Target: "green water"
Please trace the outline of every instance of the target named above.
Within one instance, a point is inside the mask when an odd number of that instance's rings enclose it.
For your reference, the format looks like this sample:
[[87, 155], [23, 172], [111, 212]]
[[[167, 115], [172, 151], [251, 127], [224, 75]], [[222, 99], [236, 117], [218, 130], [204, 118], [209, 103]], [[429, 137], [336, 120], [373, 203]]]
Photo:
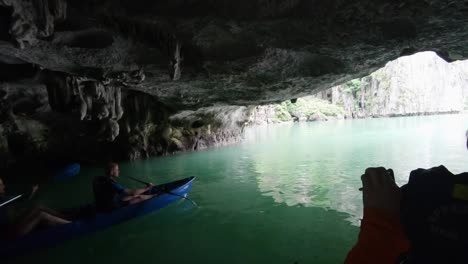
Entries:
[[[465, 131], [468, 127], [468, 115], [445, 115], [440, 116], [342, 121], [323, 123], [293, 124], [251, 129], [246, 132], [247, 141], [241, 145], [132, 163], [121, 164], [121, 174], [130, 175], [155, 183], [161, 183], [193, 175], [198, 176], [189, 196], [200, 205], [198, 209], [187, 202], [179, 202], [160, 211], [56, 247], [16, 259], [14, 263], [114, 263], [279, 263], [341, 263], [358, 235], [358, 220], [361, 216], [360, 177], [366, 167], [382, 165], [393, 168], [400, 184], [406, 182], [410, 170], [420, 167], [426, 168], [443, 164], [456, 173], [468, 170], [465, 142]], [[86, 168], [81, 175], [65, 183], [42, 186], [40, 199], [53, 207], [72, 206], [92, 199], [90, 182], [93, 176], [101, 173], [100, 169]], [[122, 179], [121, 184], [131, 187], [138, 187], [135, 183]]]

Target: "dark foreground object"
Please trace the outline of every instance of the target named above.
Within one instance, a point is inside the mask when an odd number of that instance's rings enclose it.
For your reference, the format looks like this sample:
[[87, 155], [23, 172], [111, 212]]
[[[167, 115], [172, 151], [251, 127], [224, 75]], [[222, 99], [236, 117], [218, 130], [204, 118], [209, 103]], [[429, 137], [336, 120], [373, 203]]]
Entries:
[[96, 213], [94, 205], [90, 204], [76, 209], [69, 210], [66, 214], [73, 214], [77, 217], [72, 223], [37, 231], [13, 241], [0, 241], [0, 256], [11, 257], [16, 256], [25, 252], [35, 250], [53, 245], [104, 229], [113, 225], [118, 224], [130, 219], [148, 214], [163, 208], [187, 195], [191, 188], [194, 177], [193, 177], [155, 186], [150, 193], [161, 193], [160, 195], [146, 201], [114, 210], [108, 213]]

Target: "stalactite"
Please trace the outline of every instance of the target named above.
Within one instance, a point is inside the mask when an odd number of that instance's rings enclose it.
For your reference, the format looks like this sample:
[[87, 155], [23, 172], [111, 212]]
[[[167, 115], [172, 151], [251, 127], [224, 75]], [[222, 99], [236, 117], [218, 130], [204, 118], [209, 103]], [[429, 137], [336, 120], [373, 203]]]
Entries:
[[108, 118], [116, 120], [120, 120], [124, 112], [121, 103], [121, 88], [109, 84], [105, 85], [101, 82], [85, 78], [72, 77], [75, 81], [74, 88], [75, 86], [75, 93], [78, 97], [80, 101], [80, 120], [96, 118], [100, 120]]
[[169, 75], [172, 80], [178, 80], [181, 78], [183, 55], [182, 44], [167, 24], [157, 23], [133, 19], [124, 19], [116, 17], [106, 17], [104, 23], [107, 26], [117, 31], [134, 39], [158, 48], [169, 60]]
[[36, 11], [37, 18], [38, 35], [41, 38], [47, 37], [53, 34], [54, 28], [54, 18], [50, 11], [49, 10], [49, 1], [47, 0], [35, 0], [37, 1], [33, 1], [34, 7]]
[[117, 136], [119, 135], [120, 129], [118, 122], [116, 120], [108, 119], [109, 133], [109, 135], [107, 139], [109, 141], [114, 141]]
[[41, 77], [46, 85], [48, 97], [49, 104], [51, 108], [55, 111], [62, 112], [67, 112], [71, 104], [72, 100], [73, 93], [72, 88], [67, 77], [62, 74], [54, 72], [48, 71], [41, 71]]
[[121, 88], [116, 87], [115, 90], [115, 98], [114, 107], [116, 116], [115, 117], [116, 120], [120, 120], [122, 117], [124, 113], [124, 110], [122, 106], [122, 101]]
[[181, 44], [179, 43], [177, 43], [175, 48], [174, 51], [173, 57], [171, 58], [171, 62], [170, 64], [172, 68], [172, 77], [171, 75], [173, 81], [179, 80], [181, 77], [181, 69], [182, 65], [183, 57], [181, 54]]
[[12, 21], [10, 28], [10, 34], [17, 43], [20, 49], [24, 49], [28, 45], [32, 45], [36, 42], [37, 38], [45, 38], [49, 37], [54, 33], [55, 21], [65, 19], [66, 17], [67, 3], [63, 0], [36, 0], [30, 1], [8, 0], [0, 0], [0, 6], [8, 6], [13, 8]]

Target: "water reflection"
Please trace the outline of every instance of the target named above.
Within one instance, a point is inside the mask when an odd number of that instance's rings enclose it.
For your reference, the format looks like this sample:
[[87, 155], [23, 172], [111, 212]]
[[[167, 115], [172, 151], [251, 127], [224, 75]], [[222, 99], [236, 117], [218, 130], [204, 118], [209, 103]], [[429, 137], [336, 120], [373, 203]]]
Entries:
[[443, 164], [454, 172], [467, 171], [467, 167], [463, 161], [466, 154], [464, 139], [465, 124], [468, 119], [466, 115], [447, 115], [441, 116], [380, 119], [368, 120], [341, 121], [326, 123], [288, 124], [280, 128], [262, 127], [246, 130], [247, 142], [255, 142], [255, 146], [248, 143], [244, 146], [251, 154], [249, 160], [253, 165], [257, 179], [257, 187], [263, 195], [270, 197], [277, 203], [291, 206], [320, 207], [350, 214], [349, 221], [357, 226], [362, 215], [361, 193], [357, 190], [361, 186], [360, 177], [366, 168], [372, 166], [392, 167], [395, 171], [398, 184], [406, 183], [410, 171], [417, 168], [426, 168]]

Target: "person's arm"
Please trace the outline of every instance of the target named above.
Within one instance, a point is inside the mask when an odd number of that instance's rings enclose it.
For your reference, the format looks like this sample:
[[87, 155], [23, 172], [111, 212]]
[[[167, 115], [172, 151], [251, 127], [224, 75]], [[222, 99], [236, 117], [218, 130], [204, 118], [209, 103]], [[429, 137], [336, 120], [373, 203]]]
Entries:
[[364, 208], [364, 217], [361, 224], [361, 228], [357, 243], [348, 254], [345, 263], [348, 264], [372, 264], [376, 263], [383, 264], [395, 264], [398, 257], [409, 249], [409, 243], [402, 230], [399, 220], [385, 212], [376, 208]]
[[139, 189], [124, 189], [124, 193], [127, 195], [133, 196], [140, 195], [150, 190], [151, 190], [152, 187], [153, 189], [153, 185], [148, 185], [148, 187]]
[[38, 189], [39, 188], [37, 184], [31, 187], [31, 189], [30, 194], [29, 192], [28, 199], [30, 200], [34, 197]]
[[117, 182], [113, 181], [113, 185], [117, 190], [119, 193], [123, 193], [127, 196], [133, 196], [140, 195], [152, 189], [155, 186], [152, 184], [147, 184], [147, 186], [146, 188], [134, 189], [129, 189], [125, 188], [119, 184]]
[[357, 243], [349, 253], [344, 264], [372, 264], [376, 263], [383, 264], [395, 264], [398, 257], [409, 249], [409, 243], [400, 224], [399, 215], [399, 209], [401, 196], [400, 191], [394, 180], [393, 171], [382, 168], [369, 168], [362, 177], [363, 187], [364, 216], [361, 225], [361, 229]]

